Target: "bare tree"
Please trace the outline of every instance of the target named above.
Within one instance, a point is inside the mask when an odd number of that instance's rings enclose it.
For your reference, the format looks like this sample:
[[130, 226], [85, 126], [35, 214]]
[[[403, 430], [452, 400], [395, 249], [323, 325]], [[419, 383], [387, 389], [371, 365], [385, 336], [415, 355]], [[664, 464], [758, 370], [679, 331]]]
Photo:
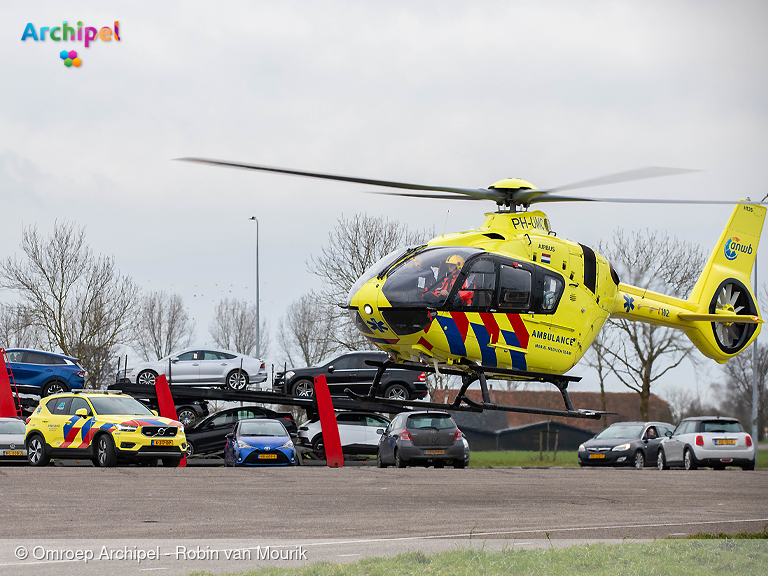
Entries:
[[[209, 327], [209, 332], [215, 344], [222, 349], [233, 350], [241, 354], [250, 355], [255, 350], [257, 342], [257, 328], [259, 320], [255, 305], [244, 300], [226, 298], [217, 304], [214, 318]], [[258, 330], [259, 352], [261, 359], [268, 355], [269, 341], [268, 325], [263, 320]]]
[[52, 237], [42, 238], [35, 227], [26, 228], [23, 233], [21, 247], [24, 254], [23, 259], [9, 258], [0, 263], [0, 285], [19, 293], [22, 305], [30, 313], [30, 325], [39, 329], [41, 342], [47, 349], [57, 349], [65, 354], [79, 359], [88, 372], [90, 383], [101, 384], [109, 373], [110, 363], [118, 346], [131, 340], [135, 320], [138, 289], [130, 278], [119, 273], [112, 258], [94, 254], [85, 241], [85, 230], [67, 222], [55, 225]]
[[706, 400], [698, 389], [694, 390], [686, 388], [676, 388], [666, 392], [662, 397], [669, 405], [672, 417], [672, 422], [678, 422], [686, 417], [720, 414], [721, 409]]
[[137, 323], [135, 347], [140, 352], [146, 360], [158, 360], [171, 354], [177, 349], [189, 346], [194, 336], [195, 326], [184, 306], [184, 302], [182, 296], [178, 294], [169, 294], [163, 291], [153, 291], [142, 298]]
[[339, 306], [345, 303], [350, 289], [354, 283], [370, 266], [395, 249], [406, 246], [424, 244], [434, 235], [434, 230], [411, 231], [405, 224], [382, 217], [374, 217], [359, 213], [349, 218], [340, 217], [329, 235], [327, 244], [321, 248], [319, 254], [311, 257], [307, 264], [309, 271], [323, 279], [323, 287], [319, 294], [318, 302], [322, 304], [322, 311], [332, 323], [331, 340], [337, 349], [359, 350], [371, 348], [371, 344], [355, 328], [346, 311]]
[[[689, 294], [704, 267], [706, 255], [699, 245], [679, 240], [658, 232], [634, 232], [627, 238], [621, 229], [615, 231], [612, 243], [599, 248], [617, 270], [620, 277], [629, 284], [683, 298]], [[623, 384], [640, 395], [640, 415], [647, 420], [651, 386], [690, 355], [693, 347], [684, 334], [679, 330], [620, 319], [613, 319], [609, 321], [615, 337], [603, 338], [601, 347], [592, 350]]]
[[315, 294], [310, 292], [291, 304], [280, 323], [278, 331], [278, 340], [284, 354], [291, 366], [296, 366], [300, 364], [311, 366], [316, 364], [336, 349], [336, 343], [333, 337], [333, 319], [320, 312], [319, 297]]
[[[721, 409], [724, 413], [739, 418], [742, 423], [751, 422], [752, 416], [753, 386], [753, 359], [752, 354], [743, 354], [730, 359], [724, 367], [725, 382], [714, 385], [722, 398]], [[758, 345], [758, 364], [757, 368], [758, 394], [758, 438], [764, 439], [764, 428], [768, 423], [768, 387], [766, 383], [768, 372], [768, 345]]]
[[39, 330], [33, 325], [30, 311], [20, 304], [0, 304], [0, 348], [35, 348], [39, 346], [40, 337]]

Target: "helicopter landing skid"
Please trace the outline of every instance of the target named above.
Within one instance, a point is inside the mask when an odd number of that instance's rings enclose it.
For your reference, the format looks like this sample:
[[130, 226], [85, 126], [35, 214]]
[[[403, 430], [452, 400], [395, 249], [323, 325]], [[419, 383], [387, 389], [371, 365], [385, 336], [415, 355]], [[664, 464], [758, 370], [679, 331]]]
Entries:
[[[379, 385], [386, 369], [395, 366], [401, 369], [435, 373], [437, 368], [414, 363], [396, 363], [392, 361], [377, 362], [368, 360], [367, 364], [377, 367], [377, 373], [367, 395], [358, 394], [346, 388], [344, 392], [349, 398], [359, 401], [372, 401], [400, 408], [404, 407], [427, 408], [446, 410], [477, 412], [489, 410], [591, 419], [596, 419], [615, 413], [593, 410], [575, 409], [566, 388], [569, 383], [579, 381], [580, 377], [572, 377], [466, 364], [461, 366], [467, 370], [447, 369], [439, 369], [439, 373], [461, 376], [462, 385], [453, 402], [449, 404], [400, 399], [385, 398], [378, 395]], [[487, 374], [527, 381], [546, 382], [555, 385], [562, 394], [566, 410], [549, 409], [496, 404], [491, 402], [486, 379]], [[483, 401], [478, 403], [465, 395], [466, 391], [475, 380], [479, 380]]]

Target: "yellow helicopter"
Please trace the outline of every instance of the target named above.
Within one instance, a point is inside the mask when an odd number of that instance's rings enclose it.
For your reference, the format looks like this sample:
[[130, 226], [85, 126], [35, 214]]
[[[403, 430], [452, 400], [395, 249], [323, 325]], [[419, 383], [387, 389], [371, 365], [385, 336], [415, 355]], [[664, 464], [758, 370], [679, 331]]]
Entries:
[[[346, 305], [359, 331], [388, 354], [388, 361], [378, 364], [378, 373], [367, 396], [346, 392], [352, 398], [408, 406], [410, 401], [378, 398], [378, 384], [385, 370], [391, 366], [462, 376], [462, 386], [450, 409], [477, 411], [487, 409], [598, 419], [604, 412], [574, 409], [566, 389], [569, 383], [580, 379], [564, 375], [584, 356], [609, 316], [682, 330], [704, 355], [722, 364], [745, 349], [758, 335], [762, 321], [749, 282], [766, 213], [762, 202], [579, 197], [560, 194], [565, 190], [689, 172], [670, 168], [643, 168], [542, 191], [520, 178], [504, 179], [484, 189], [430, 186], [334, 175], [242, 163], [198, 158], [181, 158], [191, 162], [412, 190], [393, 194], [416, 197], [487, 200], [495, 200], [499, 211], [487, 213], [479, 229], [440, 236], [422, 246], [397, 250], [370, 267], [351, 287]], [[585, 201], [643, 203], [737, 204], [688, 299], [680, 299], [624, 284], [606, 258], [586, 246], [556, 236], [544, 211], [527, 211], [532, 204], [559, 201]], [[562, 393], [566, 410], [491, 404], [486, 378], [502, 378], [553, 383]], [[484, 402], [476, 402], [465, 396], [466, 389], [478, 379]]]

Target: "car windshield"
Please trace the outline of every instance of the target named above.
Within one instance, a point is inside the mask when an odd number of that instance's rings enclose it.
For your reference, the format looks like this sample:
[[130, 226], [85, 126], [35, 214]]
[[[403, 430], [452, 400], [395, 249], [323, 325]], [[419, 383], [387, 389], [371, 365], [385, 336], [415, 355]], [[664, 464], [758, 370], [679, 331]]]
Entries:
[[455, 427], [455, 425], [451, 417], [447, 415], [433, 414], [435, 415], [426, 414], [422, 415], [409, 416], [406, 426], [409, 429], [428, 429], [432, 428], [440, 430], [441, 429], [449, 429]]
[[708, 421], [703, 421], [701, 430], [702, 432], [721, 433], [736, 433], [743, 432], [743, 429], [739, 422]]
[[645, 425], [639, 424], [636, 425], [612, 425], [597, 435], [595, 439], [632, 439], [639, 438]]
[[477, 248], [461, 247], [441, 247], [424, 250], [404, 260], [390, 271], [382, 289], [384, 295], [392, 306], [419, 307], [439, 307], [444, 304], [467, 259], [484, 251]]
[[26, 427], [23, 421], [15, 420], [7, 420], [5, 421], [0, 421], [0, 434], [25, 434]]
[[154, 416], [154, 414], [145, 406], [133, 398], [123, 397], [98, 397], [90, 396], [89, 399], [97, 415], [135, 415]]
[[239, 436], [288, 436], [287, 432], [281, 423], [277, 422], [269, 422], [259, 421], [257, 422], [241, 422], [239, 432]]

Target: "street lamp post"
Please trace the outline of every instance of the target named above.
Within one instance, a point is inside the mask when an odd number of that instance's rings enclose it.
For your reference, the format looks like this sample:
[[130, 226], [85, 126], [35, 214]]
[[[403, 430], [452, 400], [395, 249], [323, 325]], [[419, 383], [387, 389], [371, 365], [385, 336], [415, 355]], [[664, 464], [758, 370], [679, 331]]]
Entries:
[[261, 360], [260, 351], [260, 324], [259, 301], [259, 221], [254, 215], [249, 219], [256, 222], [256, 312], [257, 316], [256, 327], [256, 346], [255, 350], [256, 352], [255, 356]]

